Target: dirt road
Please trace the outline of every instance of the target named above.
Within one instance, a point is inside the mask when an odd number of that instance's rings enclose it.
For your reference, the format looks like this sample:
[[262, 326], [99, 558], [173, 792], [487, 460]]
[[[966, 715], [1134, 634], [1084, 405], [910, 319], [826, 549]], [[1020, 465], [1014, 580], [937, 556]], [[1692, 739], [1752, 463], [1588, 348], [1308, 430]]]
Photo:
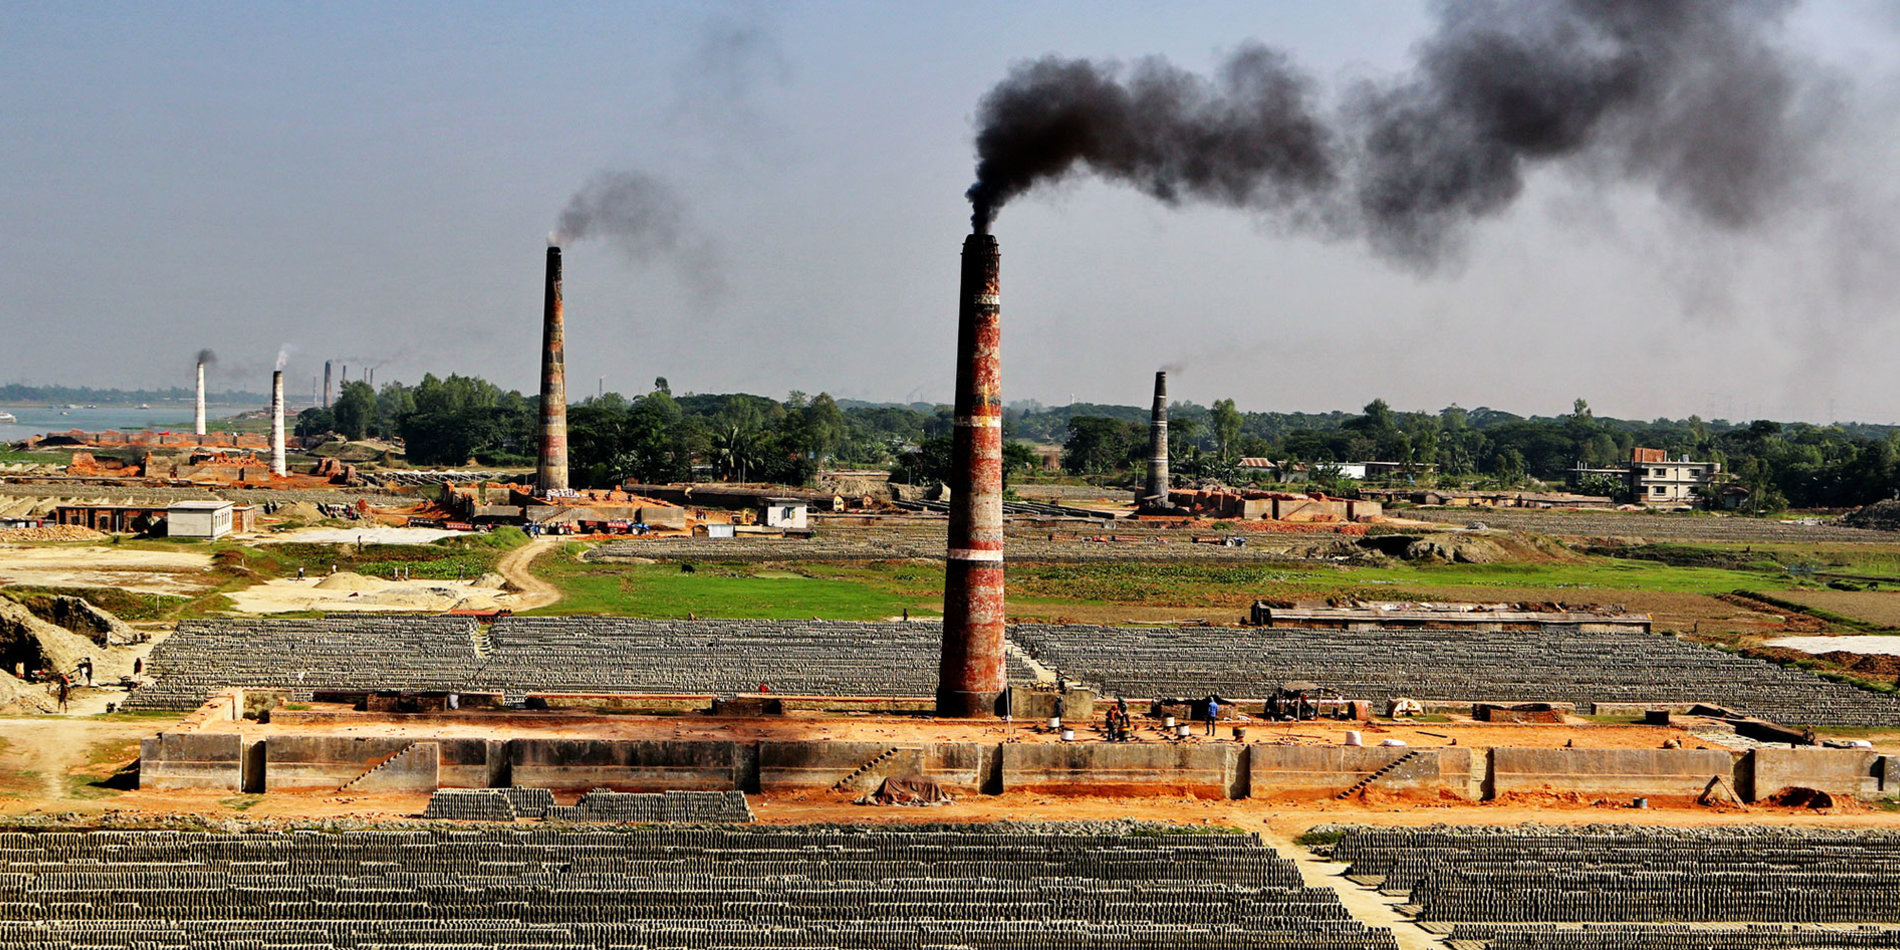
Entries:
[[535, 576], [530, 570], [533, 560], [562, 543], [555, 539], [542, 539], [533, 541], [504, 555], [496, 564], [496, 571], [509, 581], [519, 592], [513, 595], [510, 605], [511, 609], [520, 612], [550, 605], [560, 600], [561, 595], [559, 589]]

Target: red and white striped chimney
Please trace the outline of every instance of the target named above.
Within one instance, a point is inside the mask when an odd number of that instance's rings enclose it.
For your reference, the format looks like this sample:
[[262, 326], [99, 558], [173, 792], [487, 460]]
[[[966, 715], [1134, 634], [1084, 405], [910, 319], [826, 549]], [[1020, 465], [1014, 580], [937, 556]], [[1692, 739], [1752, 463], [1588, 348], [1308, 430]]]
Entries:
[[939, 716], [976, 717], [993, 715], [1007, 684], [1004, 658], [1005, 600], [1002, 505], [1002, 408], [1000, 398], [1000, 313], [998, 244], [993, 236], [981, 233], [969, 235], [963, 247], [956, 360], [956, 380], [943, 632], [937, 708]]

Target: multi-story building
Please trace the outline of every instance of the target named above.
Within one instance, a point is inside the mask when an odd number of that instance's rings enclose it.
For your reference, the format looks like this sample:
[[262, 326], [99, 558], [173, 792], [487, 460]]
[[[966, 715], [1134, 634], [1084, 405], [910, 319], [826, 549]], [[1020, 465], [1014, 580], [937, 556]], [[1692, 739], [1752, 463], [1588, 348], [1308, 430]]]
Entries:
[[1645, 505], [1676, 505], [1695, 504], [1702, 496], [1702, 489], [1716, 481], [1721, 472], [1720, 462], [1692, 462], [1686, 455], [1676, 459], [1669, 459], [1663, 449], [1633, 448], [1629, 479], [1635, 499]]
[[1649, 506], [1677, 506], [1703, 503], [1709, 500], [1703, 490], [1721, 480], [1721, 463], [1692, 461], [1686, 456], [1671, 460], [1663, 449], [1633, 448], [1631, 462], [1626, 467], [1606, 468], [1588, 468], [1580, 464], [1570, 472], [1573, 484], [1578, 484], [1588, 475], [1605, 475], [1625, 480], [1633, 501]]

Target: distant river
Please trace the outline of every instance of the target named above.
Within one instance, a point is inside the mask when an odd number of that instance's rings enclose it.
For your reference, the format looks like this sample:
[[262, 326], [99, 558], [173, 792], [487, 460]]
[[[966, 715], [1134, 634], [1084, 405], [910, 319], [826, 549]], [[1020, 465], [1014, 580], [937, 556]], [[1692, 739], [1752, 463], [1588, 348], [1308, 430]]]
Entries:
[[[128, 432], [145, 430], [190, 432], [193, 422], [193, 408], [188, 404], [165, 403], [144, 411], [130, 406], [106, 406], [94, 409], [56, 409], [43, 406], [0, 406], [18, 418], [18, 423], [0, 423], [0, 443], [16, 442], [33, 435], [62, 432], [76, 428], [90, 432], [113, 429]], [[230, 405], [208, 404], [207, 415], [213, 419], [263, 407], [251, 405]]]

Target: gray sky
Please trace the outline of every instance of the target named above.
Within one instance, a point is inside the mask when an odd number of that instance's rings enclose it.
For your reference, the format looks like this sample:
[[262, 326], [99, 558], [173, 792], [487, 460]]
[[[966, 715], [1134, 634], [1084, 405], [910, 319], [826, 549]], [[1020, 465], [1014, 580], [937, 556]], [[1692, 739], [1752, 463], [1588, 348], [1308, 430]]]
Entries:
[[[1045, 54], [1127, 60], [1155, 54], [1202, 73], [1247, 39], [1284, 49], [1329, 97], [1353, 81], [1402, 74], [1434, 21], [1424, 4], [1330, 0], [1324, 3], [259, 4], [12, 3], [0, 47], [0, 381], [118, 386], [189, 385], [191, 357], [204, 346], [221, 354], [212, 385], [261, 390], [277, 351], [288, 348], [290, 390], [305, 393], [325, 358], [377, 368], [378, 382], [461, 371], [531, 392], [537, 376], [542, 246], [568, 199], [600, 171], [635, 171], [671, 185], [679, 198], [674, 245], [633, 259], [607, 240], [567, 248], [569, 393], [641, 392], [663, 374], [677, 391], [818, 392], [876, 401], [949, 398], [958, 251], [967, 227], [975, 103], [1014, 63]], [[1900, 375], [1895, 374], [1899, 15], [1894, 4], [1833, 0], [1794, 11], [1783, 37], [1840, 104], [1838, 121], [1784, 207], [1757, 229], [1709, 230], [1614, 172], [1538, 171], [1508, 212], [1470, 228], [1457, 258], [1427, 275], [1392, 265], [1357, 242], [1282, 235], [1241, 211], [1166, 207], [1134, 190], [1076, 180], [1012, 201], [994, 227], [1003, 251], [1006, 398], [1144, 404], [1153, 369], [1180, 363], [1171, 392], [1202, 403], [1229, 396], [1251, 411], [1354, 408], [1380, 395], [1403, 410], [1485, 405], [1527, 413], [1561, 413], [1580, 395], [1604, 415], [1900, 420]]]

